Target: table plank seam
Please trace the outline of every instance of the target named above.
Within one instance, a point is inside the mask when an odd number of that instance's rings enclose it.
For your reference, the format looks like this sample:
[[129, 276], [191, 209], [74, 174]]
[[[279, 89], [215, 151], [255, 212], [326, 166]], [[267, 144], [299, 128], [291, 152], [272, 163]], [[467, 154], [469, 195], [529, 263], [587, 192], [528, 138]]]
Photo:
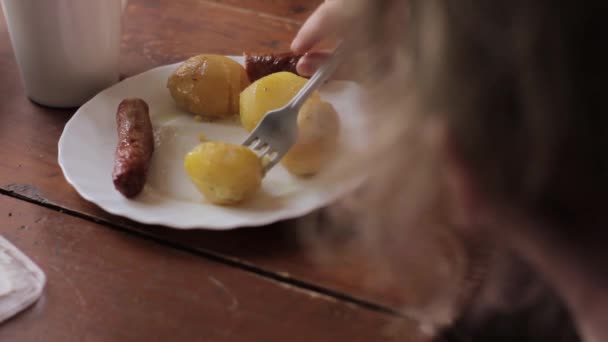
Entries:
[[264, 12], [260, 12], [252, 9], [243, 8], [228, 4], [220, 3], [214, 1], [204, 0], [200, 0], [200, 2], [204, 2], [210, 6], [230, 10], [244, 14], [250, 14], [255, 15], [260, 17], [279, 21], [290, 24], [294, 24], [300, 26], [302, 25], [302, 20], [292, 19]]
[[288, 285], [301, 290], [308, 291], [337, 300], [354, 305], [361, 308], [398, 317], [405, 317], [402, 313], [395, 309], [328, 288], [320, 286], [297, 279], [276, 273], [248, 263], [205, 249], [201, 248], [192, 248], [173, 242], [161, 239], [152, 234], [146, 234], [145, 232], [133, 229], [125, 225], [118, 224], [81, 213], [44, 200], [37, 199], [26, 196], [13, 191], [0, 188], [0, 194], [12, 198], [36, 205], [93, 223], [97, 224], [101, 224], [113, 230], [139, 237], [166, 246], [182, 251], [197, 255], [206, 259], [212, 261], [244, 271], [262, 278], [276, 282], [280, 285]]

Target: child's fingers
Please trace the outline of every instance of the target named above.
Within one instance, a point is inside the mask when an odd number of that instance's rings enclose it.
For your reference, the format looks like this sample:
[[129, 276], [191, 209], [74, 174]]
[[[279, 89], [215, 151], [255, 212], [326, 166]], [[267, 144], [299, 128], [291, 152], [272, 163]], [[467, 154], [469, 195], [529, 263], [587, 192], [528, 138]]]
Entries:
[[340, 32], [346, 25], [348, 17], [344, 0], [329, 0], [320, 5], [315, 12], [311, 15], [300, 29], [292, 43], [291, 48], [294, 53], [301, 54], [308, 52], [312, 49], [327, 36], [332, 36]]
[[[299, 61], [297, 65], [297, 70], [298, 74], [306, 77], [310, 77], [327, 59], [331, 55], [330, 51], [316, 51], [305, 54]], [[337, 80], [353, 80], [352, 67], [351, 63], [345, 63], [340, 65], [333, 75], [332, 74], [332, 79]]]
[[298, 74], [308, 77], [312, 75], [329, 56], [329, 52], [312, 52], [314, 53], [309, 53], [303, 56], [299, 61], [297, 65], [297, 70]]

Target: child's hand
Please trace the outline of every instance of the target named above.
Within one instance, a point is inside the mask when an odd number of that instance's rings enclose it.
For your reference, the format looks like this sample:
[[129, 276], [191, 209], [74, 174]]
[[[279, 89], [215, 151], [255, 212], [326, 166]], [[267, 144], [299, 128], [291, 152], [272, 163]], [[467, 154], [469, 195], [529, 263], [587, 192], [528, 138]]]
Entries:
[[332, 37], [340, 36], [344, 29], [348, 28], [349, 24], [354, 18], [353, 6], [346, 6], [347, 0], [327, 0], [318, 7], [301, 28], [292, 43], [291, 48], [294, 53], [307, 55], [301, 58], [297, 66], [297, 70], [299, 74], [306, 76], [312, 75], [328, 56], [330, 51], [315, 51], [314, 49], [327, 38]]

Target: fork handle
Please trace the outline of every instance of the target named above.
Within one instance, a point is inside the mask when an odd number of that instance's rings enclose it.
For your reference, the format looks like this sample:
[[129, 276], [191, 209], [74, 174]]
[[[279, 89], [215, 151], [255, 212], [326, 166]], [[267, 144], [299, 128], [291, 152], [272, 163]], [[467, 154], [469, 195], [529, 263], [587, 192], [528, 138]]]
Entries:
[[326, 62], [322, 64], [299, 92], [294, 97], [287, 106], [288, 108], [293, 109], [297, 112], [312, 93], [328, 80], [338, 67], [343, 58], [344, 53], [346, 49], [344, 42], [340, 42], [337, 46], [332, 54]]

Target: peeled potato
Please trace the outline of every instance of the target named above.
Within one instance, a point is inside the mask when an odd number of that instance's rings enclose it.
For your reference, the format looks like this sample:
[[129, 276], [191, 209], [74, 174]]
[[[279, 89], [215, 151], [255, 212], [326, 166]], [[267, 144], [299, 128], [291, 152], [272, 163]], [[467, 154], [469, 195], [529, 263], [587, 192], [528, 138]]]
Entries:
[[298, 115], [298, 138], [296, 143], [283, 158], [281, 161], [282, 165], [291, 173], [300, 176], [310, 176], [316, 174], [330, 158], [334, 152], [337, 144], [339, 129], [339, 117], [331, 104], [316, 99], [305, 103]]
[[263, 175], [262, 163], [256, 154], [248, 148], [243, 146], [219, 142], [206, 142], [199, 145], [186, 155], [184, 162], [185, 169], [191, 180], [202, 194], [212, 203], [222, 205], [234, 205], [251, 198], [260, 188]]
[[168, 79], [167, 86], [178, 107], [183, 110], [196, 114], [208, 119], [213, 119], [229, 117], [239, 113], [239, 94], [249, 83], [245, 70], [240, 64], [224, 56], [214, 55], [199, 55], [190, 58], [180, 65], [177, 69]]
[[[307, 79], [288, 72], [280, 72], [269, 75], [258, 80], [247, 87], [240, 95], [240, 115], [241, 123], [248, 131], [252, 131], [267, 112], [271, 110], [277, 109], [287, 104], [306, 83]], [[320, 99], [318, 93], [314, 93], [309, 100]]]

